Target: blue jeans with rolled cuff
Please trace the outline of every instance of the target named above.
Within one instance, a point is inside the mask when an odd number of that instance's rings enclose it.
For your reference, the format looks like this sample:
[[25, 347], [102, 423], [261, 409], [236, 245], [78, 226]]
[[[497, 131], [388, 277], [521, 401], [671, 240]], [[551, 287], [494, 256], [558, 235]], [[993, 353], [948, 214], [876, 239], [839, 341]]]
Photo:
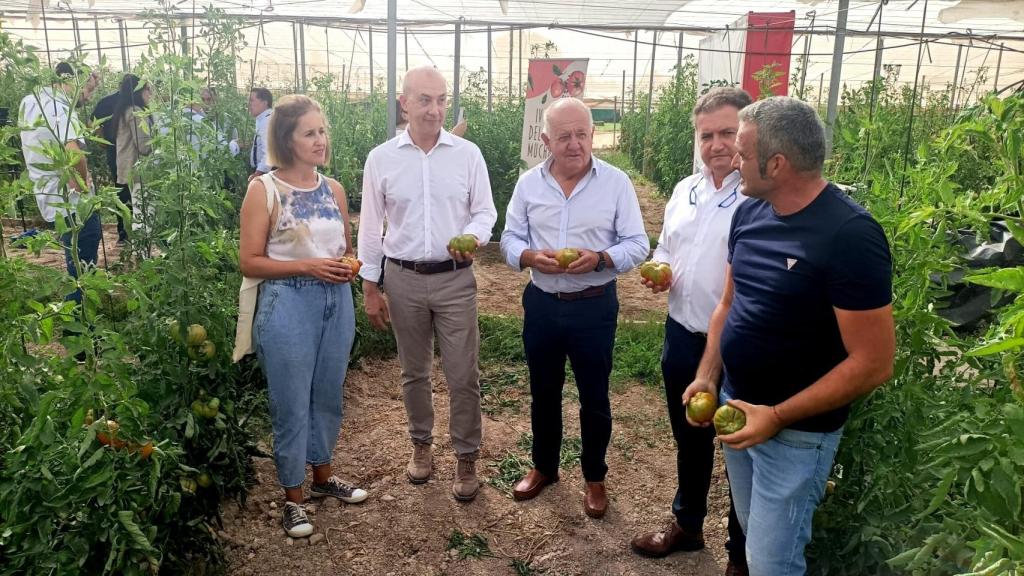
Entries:
[[[746, 554], [750, 576], [796, 576], [806, 574], [805, 548], [811, 539], [813, 515], [822, 498], [826, 484], [842, 434], [842, 428], [832, 432], [810, 432], [786, 428], [763, 443], [741, 450], [732, 449], [722, 444], [735, 509], [746, 536]], [[720, 404], [734, 397], [726, 385], [720, 393]]]
[[355, 318], [351, 287], [349, 283], [335, 284], [308, 277], [292, 277], [264, 281], [260, 289], [253, 331], [257, 354], [268, 383], [269, 406], [274, 436], [274, 455], [279, 481], [284, 489], [302, 486], [307, 463], [315, 466], [330, 463], [341, 425], [343, 410], [343, 386], [355, 332]]

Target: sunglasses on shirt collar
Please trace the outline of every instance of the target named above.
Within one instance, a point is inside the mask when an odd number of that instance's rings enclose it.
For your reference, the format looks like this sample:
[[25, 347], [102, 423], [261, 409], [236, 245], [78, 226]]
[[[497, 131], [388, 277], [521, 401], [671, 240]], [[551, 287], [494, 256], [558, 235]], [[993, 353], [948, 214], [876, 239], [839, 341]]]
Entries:
[[[738, 198], [738, 190], [739, 182], [737, 182], [730, 193], [721, 201], [717, 204], [719, 208], [727, 208], [735, 203]], [[691, 188], [689, 194], [689, 204], [692, 206], [696, 205], [697, 197], [696, 188], [707, 181], [703, 175]]]

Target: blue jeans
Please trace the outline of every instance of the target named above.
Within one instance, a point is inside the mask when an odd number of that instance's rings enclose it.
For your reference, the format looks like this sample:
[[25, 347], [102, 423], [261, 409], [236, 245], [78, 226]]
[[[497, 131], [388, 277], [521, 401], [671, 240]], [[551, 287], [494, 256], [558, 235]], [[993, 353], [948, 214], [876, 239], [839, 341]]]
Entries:
[[[98, 249], [102, 234], [100, 218], [98, 213], [94, 213], [82, 225], [78, 235], [78, 257], [84, 265], [95, 266], [98, 258]], [[67, 271], [74, 278], [78, 278], [78, 272], [75, 266], [72, 251], [72, 237], [71, 232], [67, 232], [60, 237], [61, 244], [64, 248]], [[67, 296], [65, 300], [72, 300], [81, 304], [81, 291], [77, 290]], [[65, 217], [68, 228], [73, 225], [69, 217]]]
[[[746, 553], [750, 576], [781, 576], [802, 575], [806, 573], [805, 547], [811, 538], [813, 514], [823, 495], [825, 486], [842, 434], [842, 428], [825, 433], [784, 429], [768, 441], [743, 450], [735, 450], [722, 445], [734, 503], [739, 521], [746, 535]], [[720, 395], [722, 405], [732, 397], [724, 385]]]
[[274, 435], [274, 455], [280, 484], [286, 489], [301, 486], [305, 477], [306, 464], [319, 465], [330, 463], [342, 420], [343, 386], [355, 332], [355, 318], [350, 284], [333, 284], [305, 276], [265, 281], [261, 286], [253, 330], [256, 352], [268, 382], [269, 406]]

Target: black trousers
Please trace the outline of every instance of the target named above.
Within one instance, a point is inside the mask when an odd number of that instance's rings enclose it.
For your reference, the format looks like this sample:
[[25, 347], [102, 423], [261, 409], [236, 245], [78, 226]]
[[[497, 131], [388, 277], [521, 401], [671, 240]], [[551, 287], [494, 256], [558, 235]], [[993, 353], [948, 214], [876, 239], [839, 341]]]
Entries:
[[[118, 192], [118, 198], [122, 203], [126, 205], [130, 214], [132, 207], [132, 196], [130, 184], [117, 184]], [[121, 215], [117, 215], [117, 224], [118, 240], [127, 240], [128, 232], [124, 220]]]
[[524, 289], [523, 300], [524, 313], [523, 339], [530, 379], [533, 442], [532, 453], [534, 467], [547, 476], [557, 476], [562, 436], [562, 390], [565, 380], [565, 364], [567, 357], [574, 374], [579, 395], [582, 449], [581, 462], [585, 481], [603, 481], [607, 472], [605, 457], [612, 430], [612, 421], [609, 397], [609, 381], [619, 305], [613, 281], [600, 296], [569, 301], [562, 300], [530, 284]]
[[[676, 455], [678, 484], [672, 510], [678, 524], [687, 531], [698, 531], [702, 529], [707, 510], [707, 497], [710, 485], [714, 460], [714, 427], [695, 427], [688, 424], [681, 398], [686, 388], [694, 379], [705, 348], [706, 338], [704, 334], [690, 332], [669, 316], [665, 326], [665, 338], [661, 363], [669, 417], [677, 449]], [[730, 494], [730, 505], [728, 525], [729, 541], [726, 545], [733, 563], [745, 566], [745, 538], [735, 512]]]

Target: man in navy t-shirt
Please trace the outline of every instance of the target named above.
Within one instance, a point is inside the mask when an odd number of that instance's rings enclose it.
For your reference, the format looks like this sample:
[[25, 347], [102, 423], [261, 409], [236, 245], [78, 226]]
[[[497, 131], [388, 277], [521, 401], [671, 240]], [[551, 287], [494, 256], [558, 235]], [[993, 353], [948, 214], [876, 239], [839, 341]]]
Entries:
[[[734, 166], [741, 172], [741, 193], [751, 198], [735, 211], [729, 238], [729, 266], [723, 296], [711, 320], [706, 351], [695, 379], [683, 395], [684, 402], [697, 391], [718, 392], [721, 400], [745, 412], [746, 424], [737, 432], [721, 436], [736, 512], [747, 538], [747, 557], [751, 576], [805, 574], [804, 548], [810, 539], [813, 513], [822, 496], [851, 403], [891, 377], [895, 345], [894, 325], [891, 308], [891, 259], [885, 234], [872, 216], [822, 177], [825, 145], [824, 129], [813, 108], [794, 98], [778, 97], [760, 101], [741, 111]], [[715, 386], [724, 367], [722, 391]]]

